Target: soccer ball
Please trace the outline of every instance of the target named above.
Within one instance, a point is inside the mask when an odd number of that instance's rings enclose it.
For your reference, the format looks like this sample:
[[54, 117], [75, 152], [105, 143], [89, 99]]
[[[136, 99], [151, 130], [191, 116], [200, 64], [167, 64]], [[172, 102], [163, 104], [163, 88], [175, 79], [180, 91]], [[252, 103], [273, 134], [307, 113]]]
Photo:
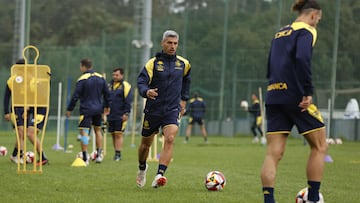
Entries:
[[208, 173], [205, 178], [205, 186], [207, 190], [212, 191], [222, 191], [226, 184], [226, 179], [224, 175], [221, 172], [217, 171], [212, 171]]
[[[296, 203], [306, 203], [306, 202], [308, 199], [308, 188], [303, 188], [303, 189], [299, 191], [296, 197]], [[321, 193], [319, 193], [319, 199], [320, 197], [319, 201], [316, 202], [318, 203], [324, 203], [324, 199]]]
[[93, 151], [90, 155], [90, 158], [93, 162], [97, 157], [97, 151]]
[[335, 139], [335, 143], [338, 144], [342, 144], [343, 143], [341, 139], [340, 138], [336, 138], [338, 139]]
[[6, 156], [7, 154], [7, 148], [3, 146], [0, 146], [0, 156]]
[[29, 151], [25, 153], [26, 157], [26, 163], [33, 163], [34, 161], [35, 156], [34, 152], [30, 151]]
[[335, 144], [335, 140], [332, 138], [327, 138], [326, 141], [328, 144]]

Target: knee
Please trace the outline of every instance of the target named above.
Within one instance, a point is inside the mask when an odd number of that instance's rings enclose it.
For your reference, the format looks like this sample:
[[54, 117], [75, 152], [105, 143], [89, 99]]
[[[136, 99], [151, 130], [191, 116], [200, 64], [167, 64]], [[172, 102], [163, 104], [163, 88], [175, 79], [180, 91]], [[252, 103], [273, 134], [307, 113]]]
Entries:
[[277, 149], [279, 150], [274, 150], [271, 152], [269, 154], [275, 162], [276, 162], [280, 161], [283, 157], [284, 153], [284, 150]]
[[168, 136], [164, 136], [164, 139], [165, 143], [169, 144], [173, 144], [175, 140], [175, 135], [166, 135]]
[[325, 143], [320, 144], [316, 146], [313, 146], [311, 150], [312, 150], [318, 153], [325, 154], [326, 154], [328, 149], [328, 145], [325, 141]]

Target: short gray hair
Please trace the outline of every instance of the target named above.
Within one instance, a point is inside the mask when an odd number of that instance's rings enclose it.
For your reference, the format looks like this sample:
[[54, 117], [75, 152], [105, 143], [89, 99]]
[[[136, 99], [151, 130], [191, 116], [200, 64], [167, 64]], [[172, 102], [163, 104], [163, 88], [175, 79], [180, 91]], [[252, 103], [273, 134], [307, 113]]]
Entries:
[[168, 37], [174, 37], [178, 39], [179, 39], [179, 36], [177, 32], [172, 30], [166, 30], [163, 34], [162, 40], [164, 40]]

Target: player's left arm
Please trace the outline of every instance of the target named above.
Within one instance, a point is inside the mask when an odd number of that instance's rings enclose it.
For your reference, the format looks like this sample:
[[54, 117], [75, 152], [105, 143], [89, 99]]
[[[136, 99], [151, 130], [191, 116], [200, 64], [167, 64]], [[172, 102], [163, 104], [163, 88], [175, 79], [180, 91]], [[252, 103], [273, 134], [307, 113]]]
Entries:
[[105, 80], [104, 78], [102, 90], [103, 94], [104, 108], [110, 108], [111, 102], [112, 102], [111, 98], [111, 94], [107, 84]]
[[296, 57], [296, 69], [298, 77], [299, 77], [304, 89], [304, 96], [310, 96], [313, 94], [312, 73], [311, 68], [311, 64], [313, 45], [313, 37], [314, 37], [312, 33], [306, 30], [302, 30], [302, 33], [299, 34], [297, 42]]
[[128, 115], [130, 113], [131, 109], [131, 104], [133, 100], [133, 90], [131, 86], [129, 86], [129, 89], [126, 95], [124, 95], [125, 105], [124, 103], [125, 107], [125, 111]]

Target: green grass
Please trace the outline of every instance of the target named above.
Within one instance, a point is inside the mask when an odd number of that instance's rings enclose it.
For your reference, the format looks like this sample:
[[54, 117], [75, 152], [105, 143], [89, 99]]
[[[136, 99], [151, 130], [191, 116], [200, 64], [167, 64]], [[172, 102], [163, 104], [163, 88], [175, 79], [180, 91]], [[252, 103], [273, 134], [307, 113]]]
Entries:
[[[50, 165], [43, 166], [43, 174], [16, 174], [17, 166], [8, 160], [13, 148], [15, 136], [8, 132], [0, 134], [0, 145], [8, 147], [8, 155], [0, 158], [0, 179], [2, 187], [0, 191], [0, 202], [223, 202], [258, 203], [262, 202], [261, 185], [259, 175], [266, 147], [256, 144], [251, 144], [251, 137], [246, 136], [228, 137], [209, 137], [209, 144], [205, 145], [200, 136], [191, 137], [189, 144], [183, 144], [183, 137], [177, 137], [175, 146], [174, 159], [166, 173], [168, 184], [164, 188], [153, 189], [150, 185], [157, 169], [157, 163], [151, 161], [147, 177], [147, 185], [141, 189], [136, 187], [135, 182], [137, 167], [137, 149], [130, 146], [130, 137], [125, 138], [123, 154], [123, 160], [116, 162], [112, 161], [113, 151], [109, 138], [108, 142], [108, 154], [102, 164], [91, 163], [88, 167], [70, 167], [80, 149], [79, 143], [75, 139], [75, 133], [68, 139], [70, 144], [74, 145], [73, 153], [65, 153], [61, 151], [54, 151], [50, 148], [55, 144], [55, 137], [54, 133], [47, 133], [44, 144], [44, 149], [50, 161]], [[327, 203], [337, 203], [341, 202], [354, 203], [359, 202], [358, 198], [360, 170], [360, 142], [346, 142], [341, 145], [330, 145], [329, 154], [333, 159], [334, 163], [327, 163], [321, 189]], [[303, 141], [299, 139], [289, 139], [285, 155], [279, 166], [275, 195], [279, 203], [289, 203], [294, 202], [296, 193], [302, 188], [306, 186], [305, 166], [309, 148], [303, 145]], [[223, 172], [228, 180], [223, 192], [207, 192], [203, 184], [203, 178], [210, 170], [218, 170]], [[135, 144], [139, 143], [138, 136]]]

